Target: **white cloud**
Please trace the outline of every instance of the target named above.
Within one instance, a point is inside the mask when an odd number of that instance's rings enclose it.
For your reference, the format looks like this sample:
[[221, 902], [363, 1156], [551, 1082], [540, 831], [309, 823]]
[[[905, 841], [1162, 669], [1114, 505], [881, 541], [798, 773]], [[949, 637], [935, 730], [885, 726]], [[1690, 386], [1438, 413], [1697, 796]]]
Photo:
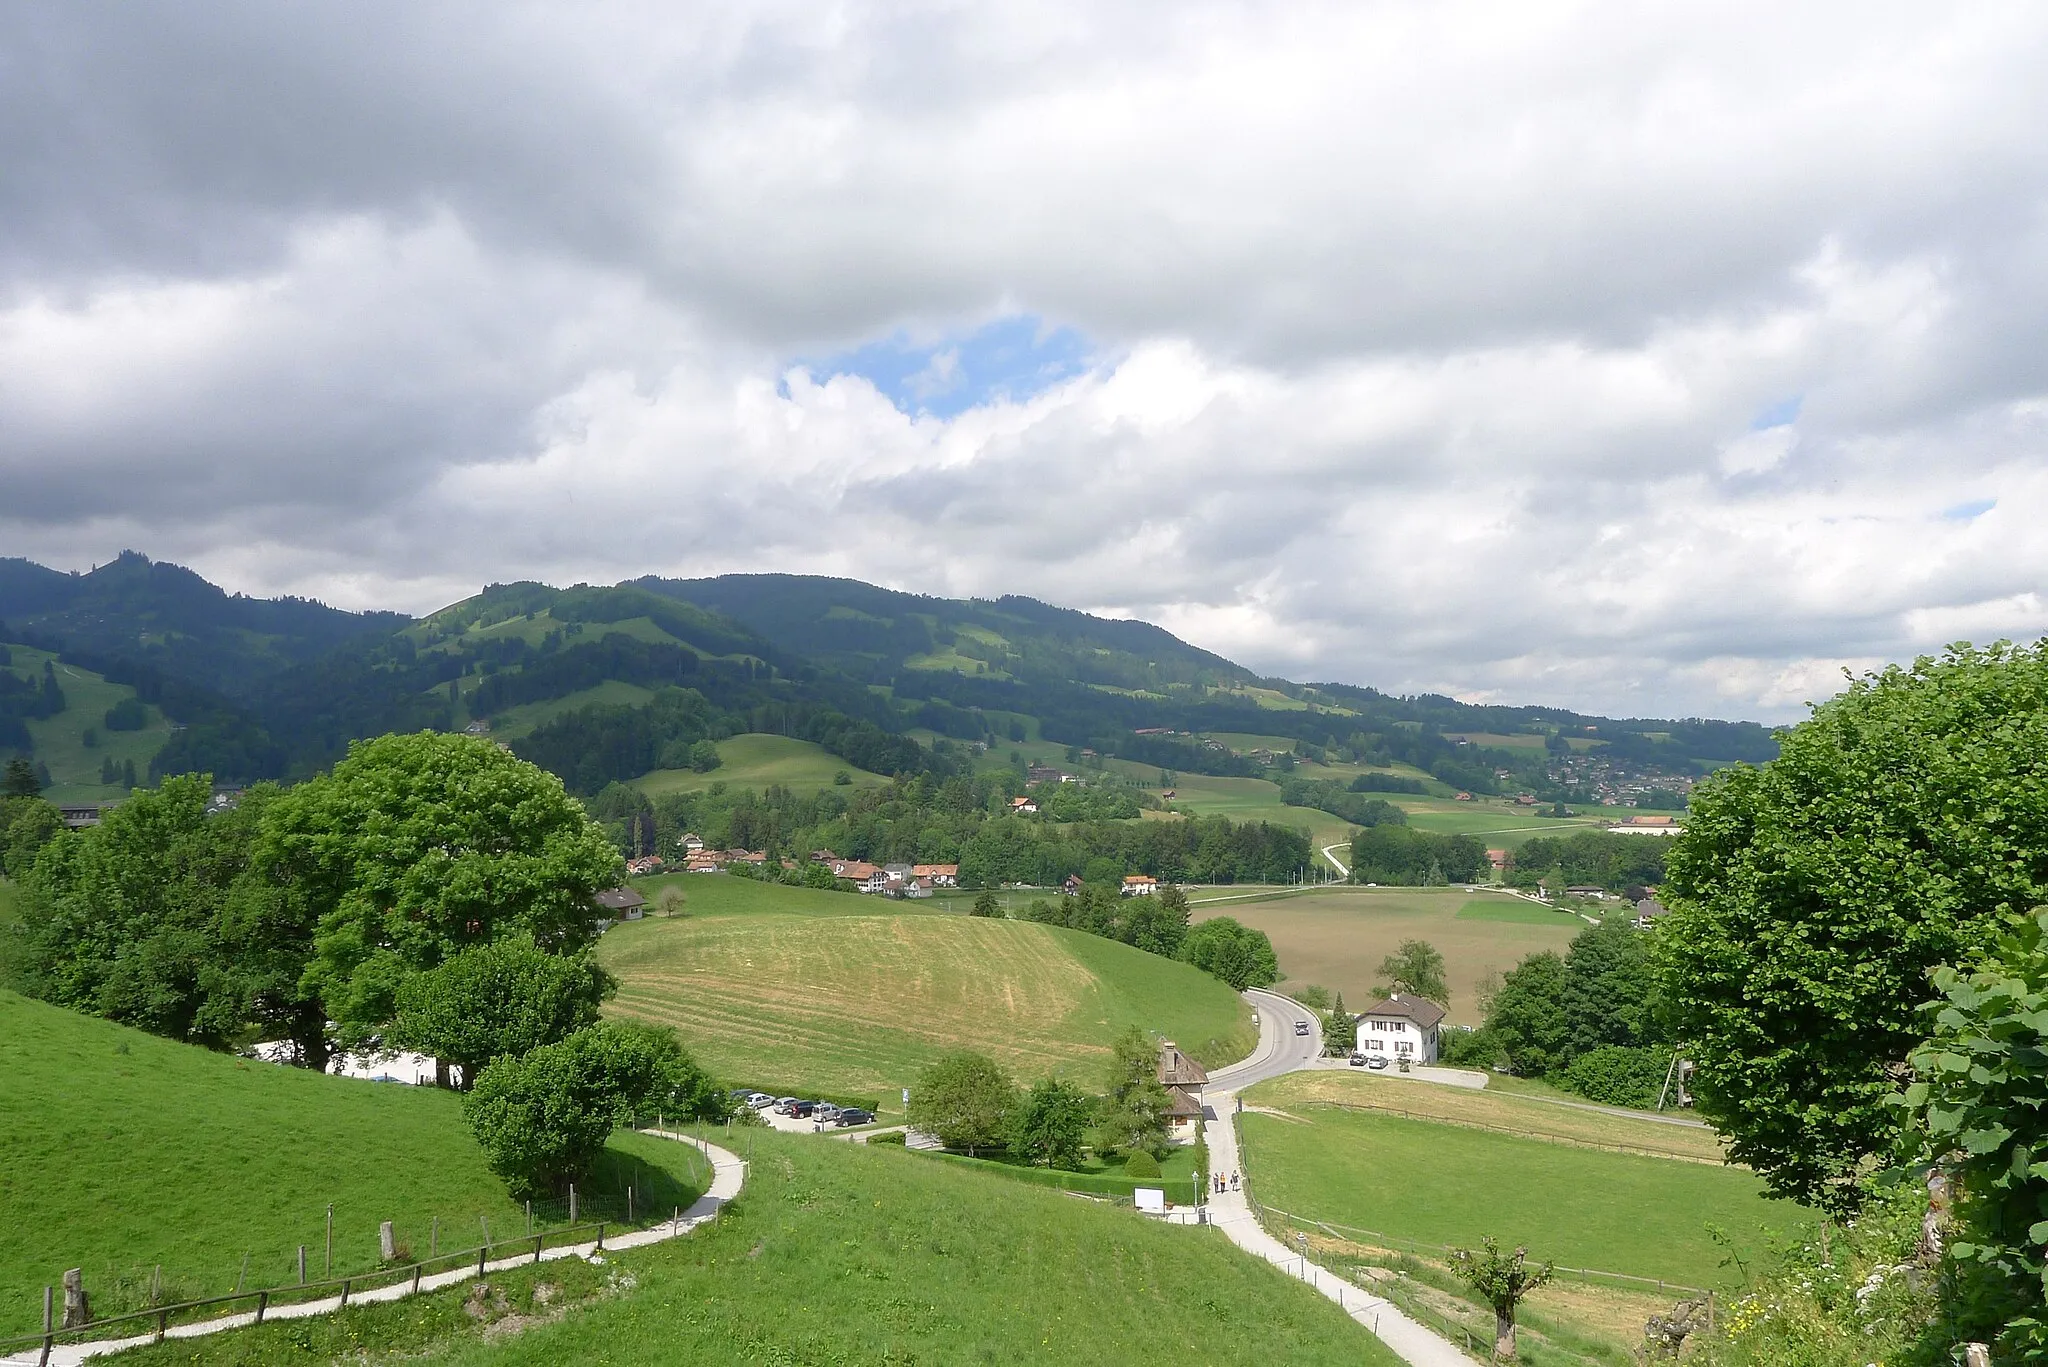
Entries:
[[[3, 33], [50, 78], [0, 96], [0, 534], [6, 550], [79, 567], [126, 545], [190, 562], [238, 587], [426, 610], [489, 579], [817, 569], [946, 593], [1022, 593], [1149, 619], [1273, 672], [1625, 711], [1792, 715], [1840, 674], [1950, 640], [2048, 631], [2037, 589], [2048, 566], [2048, 237], [2040, 226], [2048, 19], [2019, 3], [1948, 12], [1863, 7], [1395, 5], [964, 8], [940, 4], [568, 11], [366, 9], [346, 23], [280, 11], [19, 11]], [[888, 336], [945, 337], [1009, 312], [1081, 329], [1099, 368], [1018, 400], [910, 418], [859, 378], [815, 379], [791, 360]], [[949, 392], [961, 360], [942, 346], [910, 392]]]

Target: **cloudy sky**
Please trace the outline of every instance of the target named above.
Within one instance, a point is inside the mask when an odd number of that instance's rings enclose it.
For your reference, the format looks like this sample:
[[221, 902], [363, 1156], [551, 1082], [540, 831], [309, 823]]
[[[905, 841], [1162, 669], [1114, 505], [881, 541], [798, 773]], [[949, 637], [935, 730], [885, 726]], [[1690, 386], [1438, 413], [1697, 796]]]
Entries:
[[0, 25], [0, 551], [82, 570], [126, 547], [189, 564], [232, 588], [423, 612], [499, 579], [607, 582], [645, 572], [819, 571], [952, 596], [1012, 593], [1154, 621], [1266, 672], [1625, 713], [1791, 718], [1857, 670], [1953, 641], [2048, 633], [2048, 10], [2037, 4], [1212, 4], [1032, 4], [126, 6], [10, 6]]

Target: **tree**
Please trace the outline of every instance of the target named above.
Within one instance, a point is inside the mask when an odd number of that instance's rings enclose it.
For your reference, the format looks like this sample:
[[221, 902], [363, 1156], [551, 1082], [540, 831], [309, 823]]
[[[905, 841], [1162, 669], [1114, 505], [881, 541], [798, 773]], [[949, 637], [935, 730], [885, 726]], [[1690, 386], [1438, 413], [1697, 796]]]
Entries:
[[912, 1089], [907, 1119], [911, 1128], [936, 1136], [948, 1149], [963, 1149], [973, 1155], [982, 1147], [996, 1147], [1006, 1139], [1017, 1100], [1017, 1085], [1006, 1071], [989, 1058], [968, 1051], [946, 1056], [923, 1070]]
[[1357, 1049], [1357, 1019], [1346, 1009], [1340, 992], [1323, 1023], [1323, 1035], [1324, 1053], [1332, 1055], [1348, 1055]]
[[1422, 997], [1446, 1006], [1451, 1002], [1444, 957], [1432, 944], [1419, 939], [1409, 939], [1401, 942], [1396, 951], [1382, 959], [1378, 972], [1388, 981], [1389, 991]]
[[1014, 1114], [1010, 1138], [1010, 1152], [1032, 1164], [1072, 1170], [1079, 1167], [1083, 1143], [1092, 1108], [1091, 1098], [1072, 1084], [1056, 1078], [1045, 1078], [1034, 1084], [1021, 1099]]
[[631, 1022], [606, 1021], [524, 1054], [501, 1058], [485, 1067], [465, 1102], [465, 1113], [490, 1166], [516, 1197], [557, 1195], [588, 1172], [614, 1130], [640, 1117], [657, 1113], [680, 1119], [719, 1117], [724, 1100], [669, 1030]]
[[715, 743], [708, 739], [704, 739], [694, 742], [689, 751], [689, 767], [696, 772], [709, 772], [721, 767], [723, 761]]
[[1569, 1052], [1575, 1056], [1606, 1046], [1642, 1046], [1660, 1040], [1655, 1008], [1656, 987], [1648, 938], [1618, 918], [1580, 932], [1567, 949], [1562, 998], [1570, 1035]]
[[1516, 1356], [1516, 1311], [1522, 1299], [1551, 1279], [1555, 1266], [1547, 1262], [1540, 1268], [1528, 1267], [1526, 1248], [1518, 1246], [1511, 1253], [1503, 1254], [1492, 1236], [1482, 1238], [1480, 1250], [1457, 1248], [1452, 1250], [1452, 1270], [1491, 1305], [1496, 1315], [1495, 1361], [1512, 1361]]
[[64, 829], [62, 812], [53, 805], [36, 796], [0, 797], [0, 872], [15, 880], [26, 880], [38, 852]]
[[1570, 1026], [1563, 1002], [1565, 967], [1561, 955], [1548, 951], [1528, 956], [1504, 977], [1494, 997], [1485, 1027], [1516, 1074], [1535, 1078], [1565, 1065], [1570, 1043]]
[[461, 1068], [465, 1090], [473, 1086], [482, 1069], [494, 1059], [521, 1054], [558, 1041], [597, 1022], [599, 1005], [617, 992], [617, 980], [585, 955], [559, 956], [544, 953], [523, 933], [460, 952], [436, 967], [405, 979], [396, 991], [396, 1012], [384, 1036], [387, 1044], [424, 1053]]
[[2000, 1339], [1998, 1361], [2036, 1361], [2048, 1347], [2048, 1309], [2043, 1280], [2048, 1264], [2048, 1165], [2038, 1160], [2048, 1149], [2048, 1118], [2040, 1103], [2048, 1033], [2048, 907], [2021, 918], [1972, 973], [1942, 966], [1932, 976], [1941, 998], [1924, 1009], [1931, 1037], [1910, 1055], [1914, 1076], [1902, 1099], [1911, 1124], [1907, 1153], [1920, 1164], [1946, 1168], [1955, 1197], [1953, 1237], [1947, 1248], [1961, 1283], [1949, 1306], [1963, 1338]]
[[993, 889], [983, 889], [973, 902], [972, 913], [975, 917], [998, 918], [1002, 916], [1002, 910]]
[[4, 774], [0, 774], [0, 797], [13, 798], [23, 797], [32, 798], [39, 796], [44, 789], [34, 765], [27, 757], [17, 756], [7, 761]]
[[316, 929], [307, 979], [347, 1038], [362, 1039], [391, 1019], [400, 982], [472, 946], [520, 931], [549, 953], [574, 953], [596, 936], [595, 894], [618, 883], [622, 861], [610, 841], [554, 776], [475, 737], [423, 733], [357, 742], [331, 773], [294, 788], [269, 810], [259, 854], [275, 879], [302, 897]]
[[2048, 896], [2048, 657], [2048, 646], [2001, 646], [1964, 648], [1860, 678], [1781, 738], [1779, 757], [1761, 768], [1727, 768], [1695, 791], [1684, 834], [1671, 841], [1661, 898], [1672, 910], [1657, 934], [1657, 971], [1676, 1038], [1685, 1042], [1700, 1110], [1730, 1139], [1730, 1156], [1757, 1169], [1773, 1193], [1844, 1211], [1858, 1204], [1857, 1171], [1896, 1142], [1893, 1070], [1921, 1038], [1916, 1008], [1931, 968], [1966, 962], [1988, 946], [2007, 919]]
[[1124, 899], [1129, 905], [1121, 919], [1118, 938], [1141, 949], [1169, 958], [1176, 957], [1187, 936], [1190, 910], [1185, 893], [1177, 886], [1169, 885], [1153, 895]]
[[1167, 1146], [1169, 1126], [1168, 1111], [1172, 1103], [1166, 1087], [1158, 1080], [1160, 1049], [1152, 1037], [1141, 1028], [1133, 1025], [1114, 1039], [1106, 1092], [1099, 1105], [1098, 1148], [1105, 1150], [1139, 1150], [1163, 1152]]
[[1178, 957], [1220, 978], [1235, 989], [1269, 986], [1279, 978], [1277, 959], [1266, 933], [1243, 925], [1228, 917], [1218, 917], [1203, 922], [1188, 931]]

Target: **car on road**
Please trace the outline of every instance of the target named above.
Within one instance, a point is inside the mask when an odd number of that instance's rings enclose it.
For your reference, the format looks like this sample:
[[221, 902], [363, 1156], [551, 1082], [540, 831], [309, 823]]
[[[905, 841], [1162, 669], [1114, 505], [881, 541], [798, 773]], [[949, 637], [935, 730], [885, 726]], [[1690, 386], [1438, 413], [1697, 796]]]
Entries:
[[1367, 1061], [1364, 1054], [1357, 1052], [1353, 1052], [1349, 1055], [1348, 1062], [1351, 1067], [1361, 1067], [1366, 1065]]
[[1389, 1065], [1389, 1060], [1384, 1057], [1374, 1057], [1368, 1061], [1367, 1066], [1374, 1071], [1383, 1071], [1387, 1069]]
[[1309, 1022], [1304, 1020], [1300, 1020], [1295, 1023], [1294, 1032], [1297, 1036], [1307, 1036], [1311, 1034], [1311, 1026]]
[[840, 1127], [859, 1126], [873, 1123], [876, 1118], [872, 1112], [859, 1108], [845, 1108], [839, 1110], [834, 1118], [834, 1123]]

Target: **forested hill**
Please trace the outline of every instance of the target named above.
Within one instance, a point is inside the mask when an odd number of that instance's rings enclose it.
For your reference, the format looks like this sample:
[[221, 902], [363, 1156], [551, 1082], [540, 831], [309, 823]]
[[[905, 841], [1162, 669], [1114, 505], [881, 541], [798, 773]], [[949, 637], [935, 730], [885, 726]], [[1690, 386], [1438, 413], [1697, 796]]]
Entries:
[[[399, 730], [484, 728], [585, 792], [683, 764], [703, 742], [765, 732], [817, 744], [861, 771], [949, 775], [1027, 741], [1173, 772], [1280, 779], [1296, 758], [1413, 768], [1451, 789], [1580, 797], [1614, 760], [1642, 775], [1696, 776], [1723, 762], [1770, 759], [1776, 739], [1755, 723], [1607, 719], [1546, 708], [1476, 707], [1438, 696], [1396, 697], [1352, 685], [1265, 679], [1148, 623], [1105, 619], [1019, 597], [972, 601], [925, 597], [840, 579], [777, 575], [634, 581], [614, 587], [499, 584], [417, 621], [395, 613], [348, 613], [300, 599], [258, 600], [227, 594], [190, 571], [130, 553], [86, 575], [63, 574], [20, 560], [0, 561], [0, 637], [59, 654], [63, 664], [132, 690], [163, 726], [150, 774], [209, 770], [225, 781], [300, 777], [334, 762], [352, 739]], [[22, 675], [18, 710], [50, 706], [22, 691], [41, 683]], [[15, 732], [51, 729], [25, 712]]]

